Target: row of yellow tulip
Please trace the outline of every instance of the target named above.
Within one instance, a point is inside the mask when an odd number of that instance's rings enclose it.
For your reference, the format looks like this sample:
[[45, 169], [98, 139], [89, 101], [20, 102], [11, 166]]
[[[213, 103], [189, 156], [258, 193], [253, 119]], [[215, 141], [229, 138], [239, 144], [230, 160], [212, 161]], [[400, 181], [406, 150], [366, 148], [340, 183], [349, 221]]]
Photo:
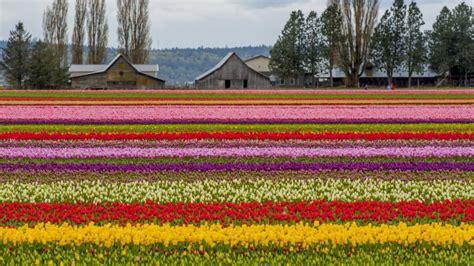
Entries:
[[82, 227], [67, 225], [40, 224], [33, 227], [25, 226], [18, 228], [0, 228], [0, 237], [4, 244], [19, 245], [27, 243], [32, 244], [39, 244], [54, 243], [63, 245], [92, 243], [109, 247], [115, 244], [128, 244], [141, 245], [162, 244], [166, 246], [172, 246], [186, 244], [198, 244], [203, 243], [212, 247], [217, 244], [245, 246], [277, 246], [296, 245], [306, 248], [316, 245], [350, 245], [355, 246], [369, 244], [387, 244], [391, 243], [405, 245], [420, 243], [428, 243], [434, 245], [474, 245], [474, 225], [469, 224], [453, 225], [437, 223], [408, 226], [403, 222], [396, 225], [384, 225], [377, 226], [367, 225], [361, 226], [354, 223], [314, 225], [299, 223], [294, 225], [247, 225], [223, 227], [219, 225], [183, 226], [174, 226], [167, 224], [162, 226], [153, 224], [118, 226], [120, 225], [111, 225], [99, 226], [92, 224]]

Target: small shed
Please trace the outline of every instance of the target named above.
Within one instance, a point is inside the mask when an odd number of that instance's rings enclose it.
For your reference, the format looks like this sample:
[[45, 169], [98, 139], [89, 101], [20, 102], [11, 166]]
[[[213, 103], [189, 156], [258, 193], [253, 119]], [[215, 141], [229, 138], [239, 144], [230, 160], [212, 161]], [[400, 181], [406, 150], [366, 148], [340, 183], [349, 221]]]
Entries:
[[158, 77], [158, 65], [132, 65], [123, 55], [119, 54], [107, 65], [71, 65], [69, 71], [72, 88], [79, 89], [92, 89], [96, 88], [105, 89], [155, 89], [162, 88], [166, 82]]
[[267, 89], [271, 87], [270, 79], [265, 75], [253, 69], [240, 59], [236, 53], [230, 53], [222, 59], [217, 65], [205, 73], [195, 79], [195, 87], [198, 89]]

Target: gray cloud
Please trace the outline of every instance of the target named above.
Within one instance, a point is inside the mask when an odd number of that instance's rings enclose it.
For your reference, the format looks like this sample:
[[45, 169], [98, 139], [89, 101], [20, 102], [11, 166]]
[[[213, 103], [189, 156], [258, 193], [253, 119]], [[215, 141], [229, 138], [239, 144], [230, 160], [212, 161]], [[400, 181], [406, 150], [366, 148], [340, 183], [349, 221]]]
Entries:
[[[153, 48], [212, 46], [213, 47], [273, 44], [287, 21], [292, 10], [300, 9], [307, 14], [312, 10], [316, 10], [319, 14], [326, 8], [327, 0], [188, 0], [150, 0], [151, 33], [153, 40]], [[26, 27], [36, 38], [40, 38], [42, 34], [41, 24], [43, 10], [53, 0], [0, 0], [0, 41], [8, 38], [9, 32], [19, 20], [23, 21]], [[445, 5], [452, 8], [464, 0], [417, 0], [426, 22], [426, 28], [430, 28], [441, 9]], [[116, 21], [116, 0], [106, 0], [108, 21], [110, 26], [109, 45], [117, 46]], [[74, 11], [74, 0], [70, 0], [69, 23], [69, 37], [71, 37]], [[385, 8], [391, 5], [392, 0], [382, 0], [379, 16], [383, 14]], [[474, 5], [474, 0], [466, 0], [467, 4]]]
[[232, 0], [230, 1], [234, 3], [245, 7], [254, 8], [262, 8], [279, 7], [283, 7], [288, 6], [294, 4], [309, 2], [309, 0]]

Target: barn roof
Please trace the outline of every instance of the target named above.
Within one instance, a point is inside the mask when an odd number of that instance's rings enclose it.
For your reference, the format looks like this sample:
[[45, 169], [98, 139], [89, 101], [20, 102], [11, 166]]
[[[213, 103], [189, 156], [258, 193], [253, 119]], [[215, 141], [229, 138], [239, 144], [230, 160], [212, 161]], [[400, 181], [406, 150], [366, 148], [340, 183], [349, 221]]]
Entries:
[[[236, 56], [242, 63], [246, 65], [244, 61], [234, 52], [230, 52], [232, 53], [229, 53], [219, 62], [212, 68], [206, 72], [202, 74], [195, 79], [197, 81], [201, 80], [207, 77], [220, 69], [230, 60], [232, 56]], [[266, 78], [268, 78], [268, 77], [261, 73], [250, 68], [248, 68], [252, 71]]]
[[[72, 72], [89, 72], [87, 73], [103, 71], [107, 69], [108, 65], [103, 64], [95, 65], [77, 65], [73, 64], [72, 66], [71, 64], [69, 71]], [[133, 65], [135, 69], [141, 72], [158, 72], [159, 70], [159, 66], [157, 65], [137, 65], [135, 64]]]
[[121, 54], [118, 54], [109, 64], [105, 65], [102, 64], [98, 65], [71, 65], [69, 69], [69, 73], [79, 72], [83, 72], [85, 73], [70, 78], [75, 78], [99, 74], [103, 73], [107, 71], [114, 65], [116, 61], [122, 58], [139, 74], [142, 75], [159, 80], [164, 82], [164, 80], [148, 74], [143, 72], [158, 72], [160, 66], [156, 65], [136, 65], [132, 64], [129, 60]]
[[200, 80], [210, 75], [218, 70], [223, 67], [228, 60], [234, 55], [236, 55], [235, 52], [230, 52], [232, 53], [229, 53], [219, 62], [212, 68], [206, 72], [196, 78], [196, 80]]

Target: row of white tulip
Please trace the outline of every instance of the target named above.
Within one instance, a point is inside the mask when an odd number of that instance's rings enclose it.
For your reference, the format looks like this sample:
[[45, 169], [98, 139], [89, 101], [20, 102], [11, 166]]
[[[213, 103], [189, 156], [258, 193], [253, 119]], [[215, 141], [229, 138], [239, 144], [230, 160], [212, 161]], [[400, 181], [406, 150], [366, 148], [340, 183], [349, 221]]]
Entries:
[[474, 191], [474, 183], [451, 180], [419, 181], [411, 181], [351, 180], [347, 179], [335, 180], [284, 180], [277, 182], [269, 180], [245, 181], [213, 181], [209, 180], [190, 182], [169, 182], [165, 181], [153, 182], [144, 181], [128, 183], [105, 183], [98, 181], [71, 181], [46, 184], [12, 182], [0, 184], [0, 202], [45, 202], [49, 203], [58, 202], [122, 202], [127, 203], [151, 200], [161, 202], [232, 202], [297, 201], [318, 200], [323, 199], [330, 200], [353, 201], [411, 201], [415, 200], [426, 201], [442, 201], [452, 199], [473, 199]]

